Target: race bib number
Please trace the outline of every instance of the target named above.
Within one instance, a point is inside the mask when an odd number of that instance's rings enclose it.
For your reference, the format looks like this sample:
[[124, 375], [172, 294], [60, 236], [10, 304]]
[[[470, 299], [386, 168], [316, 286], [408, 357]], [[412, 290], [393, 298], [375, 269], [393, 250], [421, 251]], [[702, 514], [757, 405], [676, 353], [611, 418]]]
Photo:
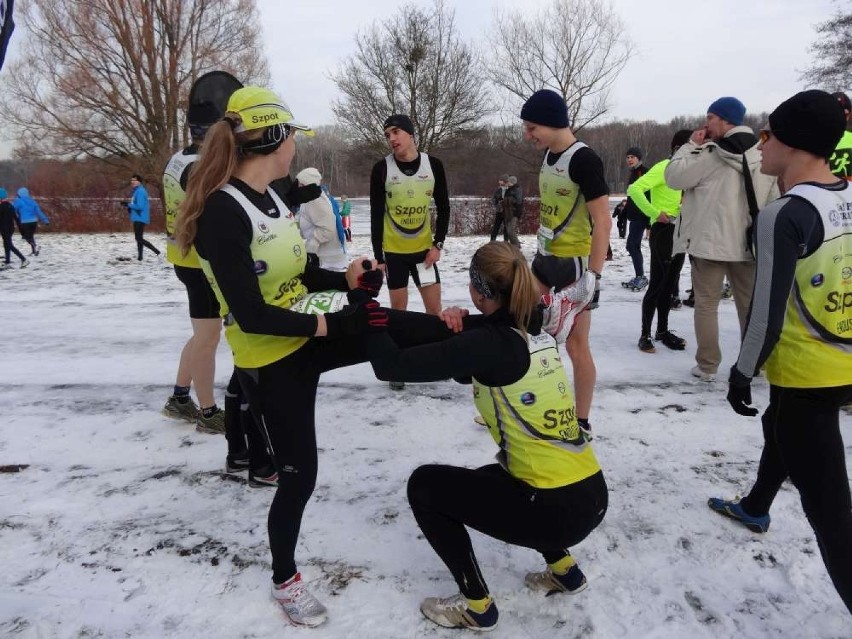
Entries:
[[340, 310], [348, 304], [347, 293], [340, 291], [321, 291], [319, 292], [309, 293], [303, 297], [289, 309], [293, 311], [307, 314], [318, 315], [336, 312]]

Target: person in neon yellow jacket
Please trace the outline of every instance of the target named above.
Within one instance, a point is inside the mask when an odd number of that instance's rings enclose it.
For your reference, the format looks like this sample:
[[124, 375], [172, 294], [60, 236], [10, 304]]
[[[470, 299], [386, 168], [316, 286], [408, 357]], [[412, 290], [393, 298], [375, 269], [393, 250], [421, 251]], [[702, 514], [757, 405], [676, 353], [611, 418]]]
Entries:
[[[644, 352], [652, 353], [656, 350], [651, 337], [651, 326], [655, 311], [657, 315], [657, 329], [654, 340], [660, 341], [667, 347], [674, 350], [684, 350], [687, 341], [668, 330], [668, 318], [673, 295], [677, 288], [677, 284], [684, 259], [683, 253], [672, 256], [675, 222], [680, 212], [681, 191], [667, 186], [664, 173], [670, 161], [668, 158], [656, 164], [646, 173], [631, 184], [627, 191], [628, 197], [649, 220], [651, 225], [649, 242], [651, 254], [650, 281], [642, 302], [642, 330], [637, 347]], [[690, 139], [691, 130], [679, 130], [673, 137], [671, 143], [672, 154]], [[645, 193], [650, 192], [650, 201]]]

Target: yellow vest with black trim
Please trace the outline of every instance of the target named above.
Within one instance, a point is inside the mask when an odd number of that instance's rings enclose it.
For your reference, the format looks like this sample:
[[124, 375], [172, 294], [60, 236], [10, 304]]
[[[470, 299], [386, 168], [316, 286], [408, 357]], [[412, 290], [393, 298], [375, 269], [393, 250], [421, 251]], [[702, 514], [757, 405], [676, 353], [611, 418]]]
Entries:
[[829, 160], [829, 167], [832, 173], [839, 177], [852, 181], [852, 132], [846, 130], [835, 150]]
[[766, 364], [767, 379], [771, 384], [783, 387], [802, 388], [836, 387], [852, 384], [852, 183], [848, 183], [844, 191], [834, 191], [800, 183], [788, 191], [784, 195], [804, 199], [813, 205], [822, 219], [824, 230], [824, 241], [813, 254], [797, 261], [793, 286], [788, 299], [781, 335]]
[[[306, 295], [307, 290], [301, 280], [306, 264], [306, 250], [296, 222], [285, 205], [272, 189], [268, 191], [281, 215], [278, 219], [267, 216], [249, 201], [244, 194], [231, 185], [225, 185], [221, 190], [234, 198], [248, 215], [252, 228], [252, 238], [250, 248], [261, 293], [265, 302], [271, 305], [289, 309]], [[235, 365], [242, 368], [258, 368], [279, 360], [294, 352], [306, 343], [308, 337], [263, 335], [244, 332], [230, 314], [229, 309], [207, 260], [200, 259], [201, 268], [211, 285], [219, 302], [221, 315], [225, 320], [225, 335], [233, 354]]]
[[553, 166], [548, 165], [546, 155], [542, 164], [539, 177], [540, 203], [540, 225], [538, 233], [538, 252], [543, 255], [569, 258], [590, 256], [591, 244], [592, 221], [585, 199], [578, 185], [570, 178], [569, 169], [571, 160], [577, 151], [587, 146], [581, 142], [576, 142], [564, 152]]
[[577, 419], [572, 387], [561, 361], [555, 339], [543, 332], [537, 336], [529, 335], [530, 366], [525, 375], [515, 383], [500, 387], [488, 387], [473, 379], [473, 391], [475, 404], [500, 450], [498, 460], [511, 475], [537, 488], [554, 488], [576, 483], [598, 472], [600, 467], [589, 442], [584, 438]]
[[183, 150], [172, 156], [164, 171], [163, 183], [164, 189], [166, 230], [167, 238], [166, 257], [169, 262], [175, 265], [190, 268], [200, 268], [199, 259], [195, 248], [191, 246], [187, 255], [183, 257], [174, 237], [175, 227], [181, 204], [185, 198], [185, 193], [181, 186], [181, 177], [188, 166], [195, 162], [198, 158], [198, 153], [185, 154]]
[[428, 250], [432, 245], [431, 214], [430, 205], [435, 185], [434, 174], [427, 154], [420, 152], [420, 165], [414, 175], [407, 176], [399, 168], [392, 154], [386, 156], [385, 209], [383, 240], [383, 251], [389, 253], [410, 254]]

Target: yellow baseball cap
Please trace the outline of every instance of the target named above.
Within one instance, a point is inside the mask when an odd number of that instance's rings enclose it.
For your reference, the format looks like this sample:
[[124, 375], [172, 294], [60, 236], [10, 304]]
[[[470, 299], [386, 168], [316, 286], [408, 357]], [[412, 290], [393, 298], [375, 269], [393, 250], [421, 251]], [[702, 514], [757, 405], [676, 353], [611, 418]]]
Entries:
[[235, 130], [239, 132], [257, 129], [277, 124], [285, 125], [302, 132], [309, 136], [314, 136], [313, 130], [308, 126], [294, 121], [292, 113], [288, 105], [271, 90], [256, 86], [247, 86], [237, 90], [229, 97], [226, 111], [240, 114], [243, 123]]

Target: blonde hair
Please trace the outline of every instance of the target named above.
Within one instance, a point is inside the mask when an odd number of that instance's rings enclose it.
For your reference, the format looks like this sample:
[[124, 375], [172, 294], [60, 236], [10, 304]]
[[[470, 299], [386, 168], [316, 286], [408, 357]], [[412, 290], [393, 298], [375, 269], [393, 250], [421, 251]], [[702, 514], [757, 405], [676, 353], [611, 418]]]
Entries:
[[506, 306], [517, 327], [526, 333], [530, 325], [533, 313], [540, 301], [541, 296], [533, 274], [525, 258], [519, 249], [510, 243], [494, 241], [482, 246], [474, 253], [472, 261], [480, 274], [495, 291], [495, 299]]
[[175, 226], [175, 240], [182, 254], [187, 255], [193, 243], [197, 230], [197, 220], [203, 210], [205, 202], [210, 195], [223, 187], [234, 173], [240, 161], [239, 149], [242, 144], [262, 137], [264, 128], [237, 133], [233, 130], [243, 122], [238, 114], [229, 111], [223, 119], [211, 126], [206, 134], [198, 161], [193, 165], [186, 191], [186, 196], [180, 207]]

